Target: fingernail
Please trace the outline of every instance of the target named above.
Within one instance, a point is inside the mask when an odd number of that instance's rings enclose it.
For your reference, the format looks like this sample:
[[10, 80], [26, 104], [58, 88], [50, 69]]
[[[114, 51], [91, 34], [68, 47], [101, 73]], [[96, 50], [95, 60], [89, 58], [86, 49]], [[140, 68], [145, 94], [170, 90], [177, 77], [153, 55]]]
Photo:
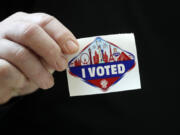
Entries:
[[74, 42], [72, 40], [68, 40], [66, 43], [67, 50], [71, 53], [76, 52], [78, 49], [78, 45]]
[[60, 56], [60, 57], [58, 61], [59, 62], [56, 62], [58, 72], [59, 71], [64, 71], [62, 70], [66, 69], [67, 65], [67, 61], [64, 56]]

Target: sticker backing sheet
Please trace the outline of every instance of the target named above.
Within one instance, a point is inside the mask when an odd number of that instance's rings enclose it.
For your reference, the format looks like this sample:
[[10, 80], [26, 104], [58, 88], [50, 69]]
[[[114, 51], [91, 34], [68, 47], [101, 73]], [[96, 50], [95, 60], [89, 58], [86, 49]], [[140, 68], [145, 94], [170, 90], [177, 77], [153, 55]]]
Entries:
[[67, 72], [68, 84], [70, 96], [79, 96], [84, 95], [101, 94], [121, 91], [134, 90], [141, 89], [141, 87], [139, 71], [137, 55], [135, 40], [134, 33], [128, 34], [121, 34], [107, 35], [90, 37], [78, 39], [79, 45], [80, 47], [78, 52], [72, 55], [67, 55], [68, 63], [68, 67], [66, 71]]

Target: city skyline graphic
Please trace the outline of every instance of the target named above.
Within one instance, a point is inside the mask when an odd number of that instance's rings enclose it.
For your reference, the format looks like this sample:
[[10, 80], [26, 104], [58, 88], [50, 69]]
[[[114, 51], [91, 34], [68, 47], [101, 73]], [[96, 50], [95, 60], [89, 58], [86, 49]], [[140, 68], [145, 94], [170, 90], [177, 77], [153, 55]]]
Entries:
[[133, 58], [132, 55], [119, 48], [119, 47], [111, 43], [106, 41], [99, 37], [97, 38], [91, 43], [90, 43], [88, 47], [84, 49], [82, 53], [72, 61], [71, 60], [70, 67], [77, 66], [87, 65], [94, 64], [105, 63], [118, 61], [122, 61], [129, 60]]

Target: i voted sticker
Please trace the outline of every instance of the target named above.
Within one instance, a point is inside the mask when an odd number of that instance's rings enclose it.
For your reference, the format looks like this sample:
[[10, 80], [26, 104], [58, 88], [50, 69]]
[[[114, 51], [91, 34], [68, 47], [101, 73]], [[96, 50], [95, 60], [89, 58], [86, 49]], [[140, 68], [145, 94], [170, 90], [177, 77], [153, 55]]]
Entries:
[[[70, 96], [85, 95], [103, 93], [107, 93], [109, 92], [126, 90], [131, 89], [136, 89], [140, 88], [139, 69], [138, 69], [135, 43], [133, 34], [117, 34], [119, 35], [100, 36], [82, 39], [79, 40], [80, 47], [81, 49], [78, 53], [73, 56], [69, 57], [68, 68], [67, 72], [68, 76], [68, 80], [70, 92]], [[132, 78], [128, 76], [132, 72], [136, 72], [137, 75]], [[128, 86], [132, 84], [137, 86], [132, 88]], [[137, 69], [133, 71], [134, 67]], [[128, 39], [130, 41], [124, 41]], [[134, 46], [130, 45], [134, 43]], [[127, 78], [124, 81], [123, 78]], [[129, 47], [133, 47], [129, 49]], [[129, 78], [129, 82], [127, 79]]]

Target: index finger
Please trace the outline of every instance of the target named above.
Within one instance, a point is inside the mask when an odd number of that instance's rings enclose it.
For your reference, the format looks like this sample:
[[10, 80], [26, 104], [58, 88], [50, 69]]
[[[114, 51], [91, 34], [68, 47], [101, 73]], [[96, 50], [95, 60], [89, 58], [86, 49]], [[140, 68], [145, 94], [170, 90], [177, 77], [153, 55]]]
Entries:
[[23, 17], [19, 17], [21, 20], [30, 22], [38, 24], [41, 27], [57, 42], [61, 49], [63, 53], [67, 54], [71, 54], [77, 52], [79, 48], [78, 42], [77, 42], [76, 38], [70, 30], [66, 27], [58, 20], [54, 17], [50, 15], [43, 13], [38, 13], [28, 14], [20, 12], [18, 16], [25, 16]]
[[25, 46], [35, 52], [35, 54], [39, 55], [41, 57], [56, 70], [61, 71], [65, 69], [67, 65], [67, 62], [61, 51], [61, 50], [57, 43], [43, 30], [40, 26], [33, 23], [18, 21], [14, 22], [10, 22], [10, 24], [3, 27], [4, 33], [4, 38], [6, 38], [14, 41], [20, 43], [20, 44]]

